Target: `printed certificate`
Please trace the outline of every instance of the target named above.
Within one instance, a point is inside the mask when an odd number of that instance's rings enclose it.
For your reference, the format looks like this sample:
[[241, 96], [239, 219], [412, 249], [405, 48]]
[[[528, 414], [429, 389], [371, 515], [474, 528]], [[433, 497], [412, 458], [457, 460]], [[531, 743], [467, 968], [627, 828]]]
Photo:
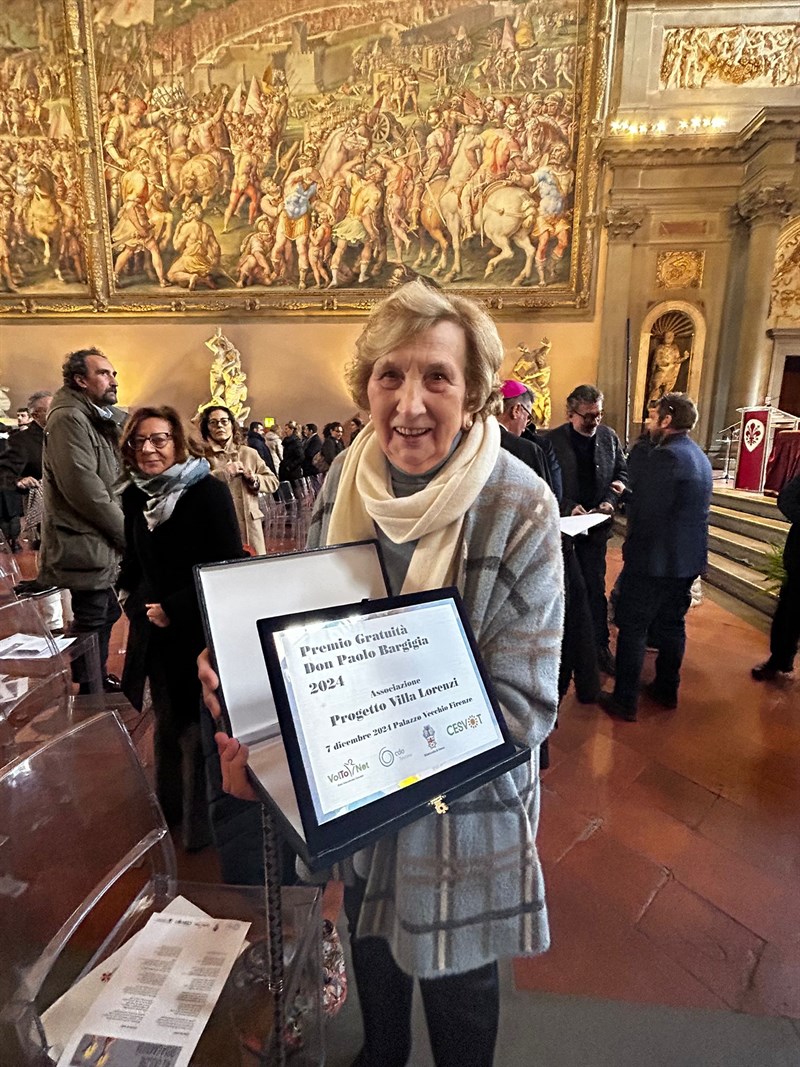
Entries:
[[[463, 606], [456, 590], [436, 591], [263, 620], [258, 625], [306, 844], [310, 855], [354, 852], [359, 841], [372, 840], [432, 811], [430, 806], [443, 795], [460, 796], [530, 757], [529, 751], [513, 744], [466, 619]], [[274, 794], [277, 778], [273, 774], [260, 780]]]
[[286, 628], [272, 635], [287, 686], [287, 695], [309, 779], [318, 822], [322, 824], [503, 743], [503, 737], [454, 602], [447, 600]]

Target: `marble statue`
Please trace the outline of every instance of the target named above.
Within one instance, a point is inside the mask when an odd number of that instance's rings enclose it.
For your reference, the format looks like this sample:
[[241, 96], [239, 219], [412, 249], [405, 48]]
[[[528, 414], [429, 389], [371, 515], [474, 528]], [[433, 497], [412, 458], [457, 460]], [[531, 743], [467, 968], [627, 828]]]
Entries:
[[679, 374], [681, 365], [690, 358], [690, 353], [687, 349], [682, 355], [679, 348], [675, 341], [675, 332], [668, 329], [663, 334], [661, 343], [655, 349], [648, 388], [648, 403], [659, 400], [664, 394], [673, 391]]
[[520, 355], [513, 367], [511, 377], [525, 384], [533, 393], [532, 415], [536, 426], [542, 428], [548, 428], [552, 412], [551, 394], [549, 385], [551, 373], [549, 358], [552, 343], [543, 336], [540, 346], [532, 352], [524, 342], [517, 345]]
[[205, 410], [214, 406], [224, 406], [230, 409], [240, 424], [246, 424], [251, 408], [246, 404], [247, 396], [246, 374], [242, 370], [241, 355], [237, 348], [223, 335], [219, 326], [215, 334], [204, 343], [214, 354], [209, 376], [211, 398], [198, 407], [194, 420], [196, 422]]

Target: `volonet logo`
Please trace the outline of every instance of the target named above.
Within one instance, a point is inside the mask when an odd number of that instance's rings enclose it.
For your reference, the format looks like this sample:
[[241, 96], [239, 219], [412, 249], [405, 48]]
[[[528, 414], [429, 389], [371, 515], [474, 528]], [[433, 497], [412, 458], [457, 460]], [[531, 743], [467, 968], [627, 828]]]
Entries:
[[351, 759], [346, 762], [342, 769], [334, 773], [327, 776], [330, 783], [341, 782], [352, 779], [369, 769], [369, 762], [358, 763]]
[[469, 729], [474, 729], [480, 726], [482, 721], [482, 713], [480, 714], [473, 714], [463, 719], [457, 720], [449, 724], [446, 728], [447, 734], [452, 736]]

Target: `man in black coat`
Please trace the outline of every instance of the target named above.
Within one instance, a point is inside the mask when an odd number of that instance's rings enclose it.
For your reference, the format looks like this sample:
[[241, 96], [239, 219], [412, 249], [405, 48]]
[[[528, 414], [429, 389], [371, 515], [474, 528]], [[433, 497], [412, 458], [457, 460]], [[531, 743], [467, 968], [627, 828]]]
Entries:
[[42, 475], [42, 454], [44, 439], [44, 426], [52, 400], [52, 393], [48, 391], [39, 391], [30, 396], [25, 412], [30, 415], [30, 420], [11, 434], [5, 451], [0, 458], [0, 524], [13, 549], [16, 551], [25, 494], [35, 487], [40, 487]]
[[600, 694], [600, 705], [611, 715], [635, 722], [639, 686], [648, 630], [653, 630], [658, 651], [655, 680], [645, 690], [654, 702], [670, 710], [677, 706], [680, 672], [685, 649], [685, 615], [691, 603], [691, 585], [707, 564], [709, 510], [712, 488], [712, 471], [707, 456], [688, 435], [697, 420], [697, 407], [685, 393], [667, 393], [661, 398], [651, 435], [653, 446], [635, 466], [628, 512], [626, 541], [623, 547], [624, 562], [615, 616], [618, 628], [615, 692]]
[[768, 681], [792, 672], [800, 638], [800, 474], [785, 485], [778, 496], [777, 503], [780, 510], [792, 524], [788, 533], [783, 556], [786, 573], [773, 619], [770, 636], [770, 656], [765, 662], [753, 668], [751, 672], [756, 681]]
[[270, 471], [277, 476], [277, 472], [271, 452], [265, 441], [265, 429], [263, 423], [256, 420], [250, 423], [246, 440], [246, 444], [250, 447], [254, 449], [263, 460]]
[[[567, 422], [545, 435], [552, 445], [561, 468], [563, 491], [560, 507], [563, 516], [600, 512], [612, 517], [617, 501], [629, 482], [621, 441], [613, 430], [601, 424], [603, 413], [603, 394], [592, 385], [580, 385], [567, 398]], [[593, 623], [598, 663], [601, 670], [612, 675], [614, 667], [610, 651], [605, 585], [607, 544], [612, 532], [611, 521], [594, 527], [586, 534], [575, 539], [575, 554], [584, 577]]]
[[317, 425], [313, 423], [303, 425], [303, 473], [305, 477], [311, 478], [316, 476], [320, 473], [318, 469], [314, 464], [314, 457], [321, 451], [323, 443], [318, 431]]
[[531, 416], [533, 398], [531, 392], [522, 384], [514, 380], [507, 380], [502, 383], [501, 391], [503, 398], [503, 412], [498, 416], [501, 432], [501, 446], [528, 466], [553, 489], [552, 480], [543, 450], [539, 445], [528, 439], [524, 439], [522, 435]]

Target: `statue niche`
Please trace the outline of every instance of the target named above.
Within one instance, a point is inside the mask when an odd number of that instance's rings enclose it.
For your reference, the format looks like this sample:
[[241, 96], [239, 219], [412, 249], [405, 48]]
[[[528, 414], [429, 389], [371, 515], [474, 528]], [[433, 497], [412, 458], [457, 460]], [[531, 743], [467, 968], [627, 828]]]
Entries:
[[687, 392], [695, 337], [694, 325], [690, 317], [682, 311], [670, 310], [659, 317], [651, 328], [648, 354], [647, 383], [644, 408], [641, 414], [643, 422], [647, 417], [647, 405], [658, 400], [666, 393], [675, 391]]

